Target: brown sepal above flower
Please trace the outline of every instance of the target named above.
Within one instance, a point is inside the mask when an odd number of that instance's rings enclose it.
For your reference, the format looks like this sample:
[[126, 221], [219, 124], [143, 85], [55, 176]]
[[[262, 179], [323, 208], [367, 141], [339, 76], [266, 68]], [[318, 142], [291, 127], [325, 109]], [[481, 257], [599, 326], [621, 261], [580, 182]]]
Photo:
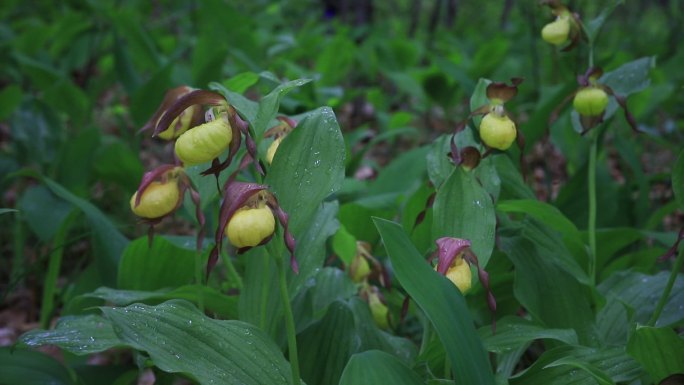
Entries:
[[518, 92], [518, 85], [522, 83], [525, 79], [515, 77], [511, 79], [511, 85], [508, 85], [504, 82], [493, 82], [488, 85], [486, 91], [486, 95], [490, 102], [496, 104], [507, 102], [516, 96]]
[[[177, 100], [193, 91], [192, 87], [184, 86], [181, 86], [168, 90], [165, 94], [161, 104], [152, 116], [138, 132], [147, 131], [151, 129], [155, 131], [153, 135], [154, 136], [161, 132], [166, 130], [175, 118], [167, 121], [169, 122], [164, 126], [159, 126], [160, 120]], [[202, 114], [199, 109], [193, 112], [190, 125], [191, 127], [201, 123], [202, 119]], [[176, 116], [180, 115], [186, 109], [182, 109]], [[160, 128], [159, 132], [156, 132], [158, 125]], [[174, 131], [178, 128], [174, 127]]]

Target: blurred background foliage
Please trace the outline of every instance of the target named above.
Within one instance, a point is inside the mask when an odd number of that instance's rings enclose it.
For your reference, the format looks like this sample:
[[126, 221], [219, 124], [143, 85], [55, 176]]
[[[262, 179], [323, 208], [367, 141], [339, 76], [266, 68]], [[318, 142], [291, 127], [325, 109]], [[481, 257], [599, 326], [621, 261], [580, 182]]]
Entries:
[[[470, 97], [481, 77], [502, 81], [515, 77], [525, 77], [519, 96], [506, 107], [515, 114], [527, 139], [525, 159], [537, 198], [551, 202], [582, 230], [586, 224], [586, 163], [588, 142], [574, 132], [567, 109], [553, 126], [546, 125], [549, 114], [577, 86], [573, 75], [586, 71], [586, 49], [563, 53], [538, 38], [541, 27], [552, 19], [548, 10], [531, 0], [488, 2], [449, 0], [422, 0], [156, 1], [33, 1], [3, 0], [0, 11], [0, 207], [16, 207], [20, 212], [0, 216], [1, 283], [3, 300], [27, 278], [40, 287], [51, 243], [75, 205], [82, 209], [84, 198], [100, 209], [128, 239], [144, 234], [128, 209], [128, 200], [143, 174], [162, 158], [169, 158], [170, 149], [137, 132], [156, 109], [167, 89], [181, 85], [205, 89], [210, 81], [221, 81], [227, 88], [255, 99], [285, 79], [310, 78], [316, 79], [283, 99], [280, 112], [292, 116], [325, 104], [335, 109], [348, 145], [347, 176], [375, 174], [383, 183], [404, 172], [426, 153], [406, 150], [427, 144], [468, 116]], [[629, 98], [629, 105], [645, 134], [635, 139], [620, 113], [605, 136], [606, 149], [598, 168], [599, 211], [597, 227], [616, 229], [599, 234], [599, 239], [621, 238], [620, 250], [643, 237], [623, 228], [668, 232], [681, 225], [681, 216], [672, 200], [669, 172], [683, 140], [684, 64], [684, 0], [629, 1], [615, 10], [602, 29], [595, 51], [595, 62], [608, 71], [641, 57], [656, 57], [649, 88]], [[69, 240], [64, 299], [92, 290], [107, 280], [91, 269], [92, 256], [103, 249], [83, 239], [99, 229], [79, 217]], [[393, 217], [386, 205], [373, 208], [353, 202], [367, 191], [348, 180], [340, 194], [340, 221], [345, 229], [371, 241], [378, 239], [372, 224], [358, 219], [373, 216]], [[395, 190], [407, 189], [407, 210], [419, 211], [429, 192], [417, 181], [403, 180]], [[568, 1], [584, 20], [591, 20], [612, 1]], [[11, 174], [27, 167], [65, 187], [66, 192]], [[192, 233], [182, 218], [162, 224], [177, 234]], [[104, 238], [104, 249], [122, 249], [118, 239]]]

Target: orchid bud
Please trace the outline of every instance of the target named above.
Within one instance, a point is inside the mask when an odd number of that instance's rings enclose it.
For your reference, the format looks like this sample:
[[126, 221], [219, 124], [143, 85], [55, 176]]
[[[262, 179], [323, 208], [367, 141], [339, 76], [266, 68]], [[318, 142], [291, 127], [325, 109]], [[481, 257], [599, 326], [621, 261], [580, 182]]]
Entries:
[[593, 117], [602, 115], [606, 108], [609, 101], [607, 93], [602, 88], [594, 86], [589, 86], [581, 89], [577, 92], [573, 100], [573, 106], [580, 115], [585, 116]]
[[516, 139], [517, 133], [515, 124], [504, 112], [498, 113], [495, 108], [493, 111], [485, 115], [482, 120], [479, 127], [480, 137], [485, 144], [489, 147], [504, 151], [508, 149]]
[[[150, 129], [154, 129], [155, 135], [165, 140], [171, 140], [176, 138], [201, 121], [201, 107], [192, 105], [178, 112], [171, 121], [165, 117], [175, 103], [180, 99], [193, 92], [192, 88], [185, 86], [181, 86], [167, 91], [161, 104], [150, 119], [140, 131], [145, 131]], [[165, 126], [159, 126], [163, 119]]]
[[269, 164], [271, 164], [274, 156], [280, 144], [284, 138], [285, 137], [279, 137], [274, 140], [269, 147], [267, 151], [266, 159]]
[[195, 127], [185, 132], [176, 140], [175, 147], [176, 156], [186, 165], [194, 165], [204, 163], [216, 158], [229, 147], [233, 136], [233, 131], [228, 119], [228, 115], [224, 112], [216, 119]]
[[388, 317], [389, 315], [388, 308], [381, 300], [377, 293], [373, 292], [369, 297], [369, 304], [373, 318], [377, 326], [382, 329], [389, 329], [389, 324]]
[[169, 214], [175, 210], [179, 203], [181, 196], [177, 179], [171, 179], [165, 182], [152, 181], [142, 192], [138, 204], [136, 203], [139, 193], [135, 192], [130, 200], [130, 206], [133, 213], [140, 217], [150, 219], [160, 218]]
[[370, 275], [371, 271], [370, 266], [367, 260], [361, 255], [357, 254], [353, 259], [351, 264], [349, 273], [351, 278], [353, 282], [357, 283], [361, 282], [366, 279]]
[[366, 284], [362, 288], [359, 294], [362, 299], [368, 303], [374, 321], [377, 326], [382, 329], [389, 329], [389, 310], [378, 287]]
[[280, 116], [276, 119], [278, 119], [281, 123], [267, 130], [264, 134], [264, 138], [274, 137], [273, 141], [267, 150], [266, 159], [269, 164], [271, 164], [274, 156], [282, 141], [297, 125], [297, 121], [284, 116]]
[[559, 17], [552, 22], [545, 25], [542, 30], [541, 33], [542, 38], [547, 42], [554, 45], [561, 45], [567, 42], [569, 35], [571, 27], [568, 17]]

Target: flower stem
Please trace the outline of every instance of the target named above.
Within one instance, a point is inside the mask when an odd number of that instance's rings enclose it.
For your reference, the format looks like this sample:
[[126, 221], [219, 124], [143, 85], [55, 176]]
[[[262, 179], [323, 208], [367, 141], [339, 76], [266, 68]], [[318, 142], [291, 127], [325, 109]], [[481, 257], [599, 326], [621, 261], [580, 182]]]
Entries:
[[40, 326], [46, 330], [49, 326], [51, 316], [54, 310], [54, 303], [57, 281], [58, 279], [67, 236], [74, 220], [77, 215], [75, 211], [72, 211], [63, 222], [54, 238], [53, 243], [54, 249], [50, 252], [49, 257], [48, 271], [45, 278], [40, 315]]
[[243, 282], [242, 279], [235, 268], [231, 258], [225, 251], [221, 251], [220, 254], [224, 264], [226, 266], [229, 277], [229, 282], [234, 283], [237, 289], [242, 290], [243, 286]]
[[203, 294], [202, 288], [203, 282], [203, 260], [201, 251], [197, 251], [194, 259], [195, 261], [195, 282], [197, 286], [197, 303], [198, 307], [203, 314], [205, 310]]
[[656, 323], [666, 304], [671, 292], [675, 282], [678, 274], [681, 269], [684, 262], [684, 252], [679, 252], [676, 259], [672, 269], [671, 273], [665, 288], [658, 302], [655, 310], [652, 316], [649, 320], [647, 324], [649, 326], [655, 326]]
[[589, 259], [589, 276], [592, 286], [594, 286], [596, 282], [597, 257], [596, 244], [596, 214], [597, 209], [596, 194], [596, 174], [598, 141], [600, 135], [598, 127], [592, 134], [589, 154], [588, 175], [588, 197], [589, 203], [588, 236], [590, 252]]
[[277, 267], [279, 271], [280, 290], [283, 303], [288, 343], [289, 359], [292, 373], [293, 385], [300, 385], [300, 377], [297, 346], [295, 325], [293, 313], [289, 297], [286, 275], [287, 271], [287, 266], [283, 261], [282, 255], [280, 255], [274, 259], [276, 259]]

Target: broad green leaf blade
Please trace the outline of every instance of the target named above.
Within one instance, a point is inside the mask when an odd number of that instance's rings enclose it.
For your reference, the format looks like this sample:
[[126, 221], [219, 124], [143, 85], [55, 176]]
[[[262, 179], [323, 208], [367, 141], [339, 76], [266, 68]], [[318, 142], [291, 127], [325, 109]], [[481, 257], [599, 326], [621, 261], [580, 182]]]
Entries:
[[222, 84], [228, 89], [241, 94], [259, 81], [260, 75], [256, 73], [252, 72], [243, 72], [233, 76]]
[[577, 336], [574, 330], [570, 329], [554, 329], [546, 328], [532, 321], [521, 318], [511, 316], [507, 316], [497, 321], [497, 327], [495, 335], [490, 326], [485, 326], [479, 329], [478, 332], [487, 350], [496, 353], [504, 353], [521, 347], [537, 339], [551, 339], [563, 342], [572, 345], [578, 345]]
[[625, 0], [614, 0], [609, 4], [602, 10], [598, 16], [584, 24], [585, 28], [585, 31], [590, 42], [590, 44], [593, 44], [601, 28], [606, 20], [612, 13], [617, 6], [623, 4]]
[[6, 208], [0, 208], [0, 215], [16, 212], [19, 212], [19, 210]]
[[532, 216], [546, 225], [556, 230], [565, 236], [571, 237], [574, 239], [581, 240], [581, 235], [576, 226], [555, 207], [547, 203], [541, 201], [529, 199], [523, 199], [519, 200], [509, 200], [497, 202], [497, 210], [507, 213], [522, 213]]
[[45, 187], [40, 185], [36, 185], [26, 189], [21, 195], [18, 201], [18, 207], [22, 213], [22, 218], [34, 234], [43, 242], [50, 242], [57, 233], [65, 219], [73, 209], [72, 205], [57, 197], [49, 190]]
[[19, 343], [25, 345], [34, 347], [46, 345], [55, 345], [65, 350], [77, 355], [82, 355], [100, 352], [115, 347], [125, 344], [116, 335], [109, 321], [98, 315], [86, 315], [84, 316], [70, 316], [61, 318], [54, 329], [50, 330], [32, 330], [20, 337]]
[[148, 244], [147, 236], [131, 241], [124, 251], [119, 264], [118, 287], [122, 289], [137, 290], [153, 290], [184, 285], [192, 282], [194, 278], [195, 264], [194, 258], [201, 258], [196, 252], [179, 247], [160, 236], [155, 236], [151, 245]]
[[377, 177], [371, 184], [363, 196], [354, 202], [369, 208], [380, 209], [392, 209], [397, 206], [398, 202], [420, 187], [423, 182], [426, 168], [426, 157], [429, 147], [420, 147], [405, 152], [398, 156], [388, 165], [380, 171]]
[[631, 336], [627, 345], [627, 353], [636, 359], [646, 370], [655, 382], [659, 382], [666, 377], [672, 374], [679, 373], [684, 373], [684, 339], [678, 335], [672, 328], [659, 328], [644, 326], [638, 326]]
[[405, 385], [423, 385], [423, 379], [415, 372], [398, 359], [384, 352], [375, 350], [371, 350], [353, 355], [346, 366], [342, 374], [339, 385], [373, 385], [382, 384]]
[[624, 96], [628, 96], [632, 94], [643, 90], [650, 85], [650, 79], [649, 75], [651, 70], [656, 66], [655, 57], [643, 57], [630, 62], [626, 63], [614, 70], [606, 73], [599, 79], [599, 84], [604, 84], [610, 87], [619, 95]]
[[308, 384], [333, 384], [337, 383], [350, 356], [355, 352], [353, 344], [356, 336], [353, 312], [342, 302], [338, 301], [331, 304], [325, 317], [298, 335], [298, 346], [302, 379]]
[[544, 369], [549, 368], [558, 367], [556, 366], [566, 365], [580, 369], [592, 376], [600, 385], [615, 385], [614, 381], [604, 372], [600, 369], [593, 365], [581, 360], [569, 356], [565, 356], [545, 366]]
[[23, 97], [23, 93], [21, 87], [15, 84], [13, 84], [4, 87], [0, 92], [0, 120], [4, 121], [8, 119], [9, 117], [20, 104]]
[[324, 317], [299, 334], [298, 339], [302, 377], [308, 384], [337, 384], [350, 357], [356, 353], [376, 349], [392, 354], [407, 362], [411, 362], [416, 350], [408, 340], [390, 335], [381, 331], [376, 327], [367, 304], [356, 297], [348, 301], [338, 300], [330, 304]]
[[403, 287], [411, 297], [421, 308], [432, 323], [446, 350], [453, 368], [457, 382], [467, 384], [494, 384], [494, 379], [486, 353], [474, 327], [463, 297], [453, 284], [430, 268], [399, 225], [390, 221], [375, 218], [375, 222], [393, 266], [396, 276]]
[[[628, 338], [629, 328], [629, 322], [646, 323], [652, 315], [659, 298], [665, 288], [670, 272], [664, 271], [652, 276], [634, 272], [619, 272], [613, 275], [599, 285], [598, 290], [606, 299], [606, 306], [600, 310], [597, 316], [597, 325], [602, 340], [607, 344], [625, 344]], [[665, 327], [679, 324], [684, 318], [684, 275], [679, 274], [675, 282], [669, 298], [655, 326]], [[630, 318], [628, 312], [633, 312]]]
[[275, 117], [279, 109], [280, 103], [284, 95], [296, 88], [304, 85], [312, 81], [314, 79], [297, 79], [279, 85], [268, 94], [261, 99], [256, 115], [251, 124], [258, 142], [268, 128], [270, 123]]
[[552, 260], [583, 283], [589, 284], [589, 279], [582, 267], [588, 258], [586, 245], [578, 229], [562, 212], [552, 205], [539, 201], [528, 199], [523, 200], [512, 200], [499, 202], [496, 209], [508, 213], [519, 213], [527, 215], [535, 219], [527, 222], [524, 236], [531, 238], [546, 250], [555, 254]]
[[37, 351], [21, 349], [13, 349], [9, 347], [2, 347], [0, 350], [0, 384], [7, 385], [76, 385], [77, 382], [74, 375], [65, 367], [55, 359], [43, 353]]
[[306, 281], [304, 285], [292, 300], [293, 311], [295, 315], [295, 320], [297, 332], [301, 332], [326, 314], [328, 306], [332, 303], [338, 300], [347, 300], [353, 296], [358, 292], [358, 288], [351, 280], [344, 271], [337, 268], [329, 267], [325, 267], [312, 274]]
[[304, 233], [312, 217], [324, 199], [340, 188], [344, 175], [345, 146], [341, 132], [333, 111], [329, 108], [320, 108], [307, 115], [289, 135], [284, 138], [274, 157], [272, 166], [268, 171], [266, 182], [272, 189], [284, 210], [290, 214], [290, 228], [295, 237]]
[[496, 220], [494, 205], [490, 196], [471, 173], [458, 166], [439, 189], [434, 202], [432, 234], [436, 239], [442, 237], [453, 237], [471, 240], [473, 251], [477, 256], [482, 267], [486, 266], [494, 247]]
[[[529, 368], [509, 379], [509, 385], [564, 385], [568, 384], [579, 385], [596, 385], [596, 376], [584, 370], [577, 369], [577, 364], [582, 363], [587, 369], [595, 368], [607, 376], [614, 382], [623, 382], [628, 383], [641, 375], [642, 371], [638, 363], [628, 356], [623, 349], [616, 348], [606, 349], [596, 349], [580, 346], [562, 346], [545, 351]], [[569, 356], [575, 365], [552, 365], [559, 360], [568, 360]]]
[[189, 303], [182, 301], [170, 301], [156, 306], [149, 306], [136, 304], [123, 308], [101, 308], [104, 314], [111, 322], [118, 337], [135, 349], [147, 352], [155, 365], [164, 371], [174, 373], [181, 372], [191, 376], [203, 384], [261, 384], [265, 385], [290, 384], [290, 368], [277, 346], [256, 327], [239, 321], [220, 321], [206, 317]]
[[[486, 93], [486, 89], [492, 81], [484, 78], [480, 78], [470, 99], [470, 112], [474, 111], [483, 106], [489, 103]], [[479, 129], [480, 123], [482, 119], [482, 115], [473, 117], [474, 127], [477, 132]]]
[[576, 278], [553, 262], [553, 251], [544, 249], [525, 237], [517, 237], [500, 239], [501, 247], [515, 266], [515, 275], [514, 290], [515, 296], [536, 320], [539, 320], [549, 327], [564, 329], [570, 328], [575, 330], [581, 343], [589, 343], [595, 335], [593, 321], [594, 316], [585, 288]]
[[213, 82], [209, 84], [209, 88], [222, 94], [231, 105], [238, 111], [241, 116], [249, 122], [253, 122], [256, 117], [259, 106], [258, 103], [248, 99], [239, 93], [232, 90], [219, 83]]
[[318, 271], [323, 266], [326, 256], [326, 243], [329, 237], [334, 235], [339, 225], [339, 223], [336, 217], [339, 210], [339, 205], [337, 201], [331, 202], [324, 202], [308, 223], [308, 227], [304, 233], [300, 233], [297, 243], [296, 255], [299, 263], [299, 274], [290, 276], [289, 289], [291, 295], [295, 295], [310, 277]]
[[679, 154], [679, 155], [672, 170], [672, 186], [676, 201], [680, 208], [684, 210], [684, 149]]
[[26, 173], [41, 180], [54, 194], [72, 204], [82, 210], [92, 227], [93, 231], [96, 261], [97, 266], [105, 284], [113, 286], [116, 281], [116, 274], [120, 257], [124, 249], [127, 245], [129, 241], [115, 226], [104, 213], [91, 203], [83, 199], [76, 196], [59, 184], [51, 179], [31, 172]]
[[[626, 97], [632, 94], [643, 90], [649, 86], [651, 82], [649, 76], [650, 72], [655, 66], [655, 57], [644, 57], [622, 65], [613, 71], [606, 73], [599, 79], [599, 83], [607, 85], [618, 95]], [[619, 107], [614, 98], [611, 98], [604, 114], [604, 120], [606, 120], [615, 114]], [[576, 110], [572, 115], [577, 116]]]
[[498, 176], [501, 180], [501, 195], [499, 199], [534, 199], [535, 195], [529, 186], [525, 182], [522, 177], [521, 173], [516, 167], [508, 156], [493, 156], [493, 162], [496, 168]]
[[199, 296], [206, 311], [214, 313], [218, 316], [229, 319], [234, 319], [238, 317], [237, 305], [238, 297], [225, 295], [213, 287], [202, 285], [184, 285], [171, 290], [167, 289], [152, 291], [124, 290], [118, 290], [105, 287], [101, 287], [90, 293], [85, 294], [81, 297], [88, 298], [98, 298], [117, 306], [125, 306], [137, 302], [143, 302], [149, 304], [155, 304], [164, 301], [174, 299], [183, 299], [198, 304], [200, 303]]

